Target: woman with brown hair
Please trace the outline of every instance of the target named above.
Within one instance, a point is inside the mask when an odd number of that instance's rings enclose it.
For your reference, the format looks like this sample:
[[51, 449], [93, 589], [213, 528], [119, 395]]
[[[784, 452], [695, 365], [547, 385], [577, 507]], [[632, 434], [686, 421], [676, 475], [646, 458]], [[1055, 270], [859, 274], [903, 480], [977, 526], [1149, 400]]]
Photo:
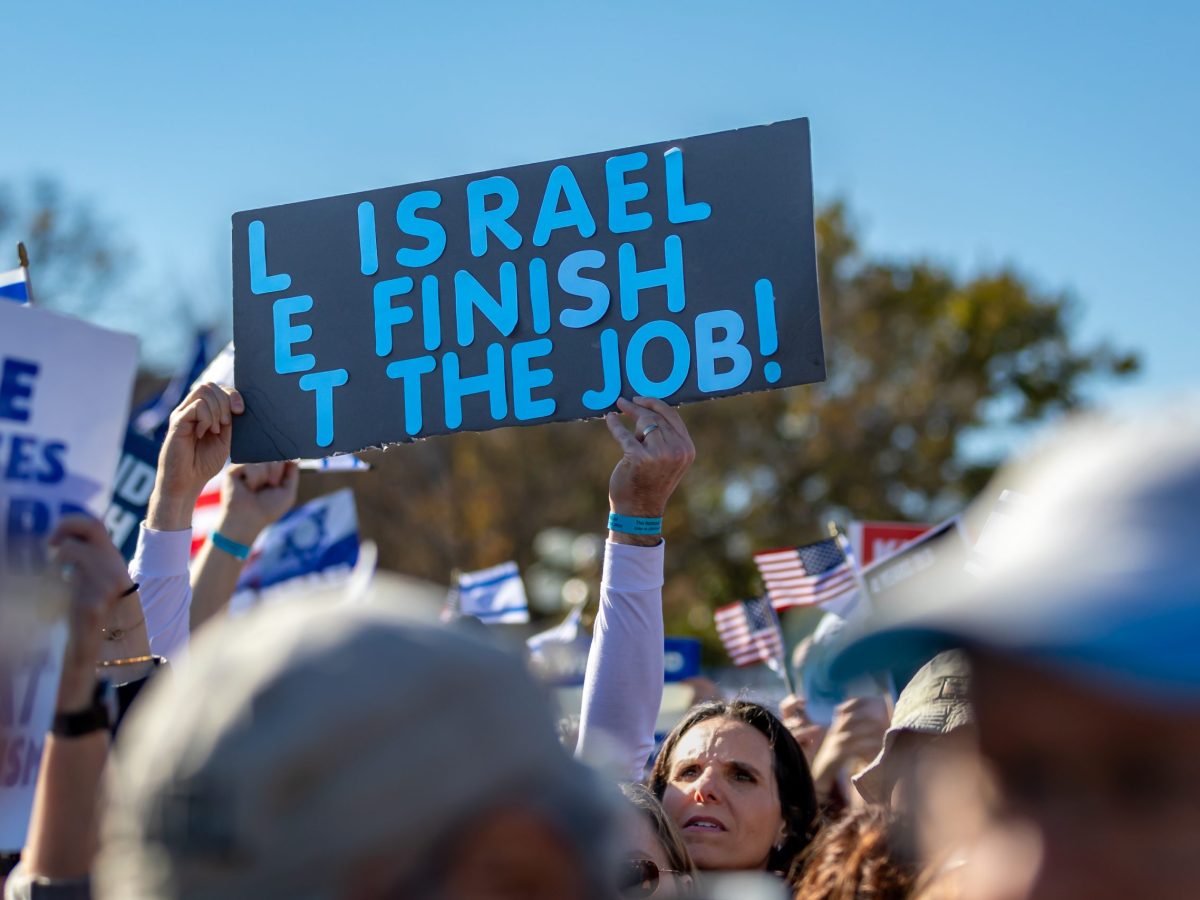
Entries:
[[787, 877], [812, 838], [817, 822], [817, 799], [804, 754], [790, 733], [770, 711], [757, 704], [739, 700], [730, 702], [716, 701], [695, 706], [667, 737], [650, 776], [649, 787], [678, 828], [699, 870], [763, 870]]
[[909, 897], [917, 877], [916, 865], [897, 850], [895, 836], [896, 818], [883, 807], [869, 806], [848, 813], [835, 822], [825, 827], [798, 863], [794, 872], [797, 876], [795, 900], [858, 900], [865, 897], [874, 900], [904, 900]]
[[[661, 535], [662, 518], [671, 495], [694, 458], [695, 450], [679, 413], [657, 399], [636, 397], [633, 403], [618, 400], [619, 411], [636, 419], [631, 432], [611, 413], [607, 425], [624, 452], [610, 480], [610, 533], [601, 583], [602, 595], [587, 669], [577, 755], [615, 773], [620, 781], [638, 781], [654, 746], [654, 729], [662, 697], [663, 649], [662, 591], [664, 545]], [[755, 703], [708, 702], [693, 709], [667, 738], [651, 775], [650, 788], [676, 825], [699, 870], [761, 870], [787, 875], [798, 855], [811, 840], [817, 814], [815, 793], [806, 761], [795, 739], [772, 713]]]

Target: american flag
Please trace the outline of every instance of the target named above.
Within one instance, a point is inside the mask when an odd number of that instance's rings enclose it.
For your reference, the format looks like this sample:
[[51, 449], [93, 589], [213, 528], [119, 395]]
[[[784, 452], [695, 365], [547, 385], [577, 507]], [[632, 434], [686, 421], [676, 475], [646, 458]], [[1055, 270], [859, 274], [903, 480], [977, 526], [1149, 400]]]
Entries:
[[714, 621], [718, 634], [735, 665], [744, 666], [762, 662], [781, 661], [785, 652], [781, 629], [776, 614], [765, 597], [737, 602], [720, 607], [714, 611]]
[[796, 606], [808, 606], [826, 603], [856, 590], [853, 561], [835, 537], [800, 547], [763, 551], [755, 554], [754, 559], [766, 586], [768, 596], [776, 611]]

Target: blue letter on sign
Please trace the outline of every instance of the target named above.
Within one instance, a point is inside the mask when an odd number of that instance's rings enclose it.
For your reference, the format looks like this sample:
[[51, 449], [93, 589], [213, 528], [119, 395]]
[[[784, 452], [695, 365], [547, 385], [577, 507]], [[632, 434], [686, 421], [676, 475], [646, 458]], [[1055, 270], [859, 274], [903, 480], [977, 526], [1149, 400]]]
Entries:
[[626, 183], [624, 179], [625, 174], [645, 167], [648, 161], [647, 155], [641, 151], [609, 158], [605, 164], [605, 171], [608, 195], [609, 219], [609, 229], [613, 234], [634, 232], [650, 228], [653, 224], [651, 214], [647, 212], [629, 213], [627, 207], [628, 203], [646, 198], [648, 194], [648, 186], [643, 182]]
[[[626, 351], [626, 378], [632, 389], [640, 395], [647, 397], [662, 398], [670, 396], [682, 386], [690, 369], [691, 353], [687, 338], [681, 328], [673, 322], [665, 320], [650, 321], [638, 329], [632, 337]], [[644, 369], [644, 353], [649, 342], [657, 338], [666, 340], [671, 347], [673, 359], [670, 373], [661, 381], [655, 381], [649, 378]]]
[[523, 421], [549, 416], [553, 414], [556, 408], [556, 404], [553, 398], [532, 399], [532, 389], [550, 385], [553, 380], [553, 373], [547, 368], [531, 369], [529, 363], [534, 358], [546, 356], [554, 349], [551, 339], [543, 338], [514, 344], [512, 350], [513, 407], [515, 416]]
[[704, 201], [691, 204], [686, 203], [684, 184], [683, 151], [678, 148], [672, 148], [664, 154], [668, 219], [673, 225], [707, 219], [711, 213], [711, 206]]
[[258, 295], [286, 290], [291, 286], [291, 277], [286, 274], [267, 275], [265, 239], [265, 227], [262, 221], [256, 220], [249, 223], [248, 230], [250, 281], [252, 293]]
[[618, 340], [616, 330], [608, 327], [602, 331], [600, 337], [602, 384], [600, 390], [587, 390], [582, 396], [582, 402], [590, 410], [611, 409], [620, 395], [621, 385]]
[[504, 364], [504, 347], [499, 343], [491, 343], [487, 349], [487, 370], [482, 374], [464, 378], [460, 374], [459, 355], [455, 352], [448, 352], [443, 359], [443, 369], [445, 421], [448, 428], [457, 429], [462, 423], [462, 400], [464, 396], [488, 392], [492, 420], [499, 421], [507, 416], [507, 405]]
[[[745, 381], [751, 372], [752, 360], [750, 351], [740, 342], [744, 332], [744, 324], [740, 315], [732, 310], [717, 310], [696, 316], [695, 327], [697, 371], [697, 383], [700, 390], [707, 393], [736, 389]], [[719, 359], [729, 360], [732, 364], [728, 371], [721, 373], [716, 372]], [[725, 332], [721, 341], [714, 340], [715, 332], [719, 329]]]
[[[511, 180], [503, 176], [494, 176], [471, 182], [467, 186], [468, 222], [471, 251], [474, 256], [481, 257], [487, 252], [487, 231], [491, 231], [510, 251], [519, 248], [522, 242], [521, 236], [507, 221], [516, 210], [519, 200], [518, 188]], [[498, 196], [501, 200], [497, 207], [490, 210], [485, 207], [487, 196]]]
[[405, 428], [407, 435], [414, 436], [420, 432], [423, 424], [422, 407], [422, 397], [420, 381], [421, 376], [435, 370], [435, 360], [431, 355], [393, 362], [387, 366], [386, 373], [389, 378], [401, 380], [403, 384]]
[[[574, 226], [582, 237], [589, 238], [595, 234], [596, 225], [572, 171], [568, 166], [560, 165], [554, 168], [549, 176], [533, 235], [533, 244], [545, 247], [553, 230]], [[568, 208], [559, 212], [558, 207], [560, 195], [565, 196]]]
[[328, 447], [334, 442], [334, 420], [333, 389], [348, 382], [348, 373], [344, 368], [324, 372], [304, 374], [299, 380], [299, 385], [302, 390], [315, 392], [316, 410], [316, 444], [321, 447]]
[[305, 324], [291, 325], [291, 315], [309, 311], [314, 304], [310, 295], [300, 295], [276, 300], [273, 305], [273, 314], [275, 357], [275, 369], [278, 374], [287, 374], [310, 371], [316, 364], [314, 355], [305, 353], [296, 355], [292, 355], [292, 345], [310, 340], [313, 334], [311, 326]]
[[437, 209], [441, 204], [442, 198], [436, 191], [426, 190], [407, 195], [398, 205], [396, 214], [397, 224], [402, 232], [415, 237], [424, 238], [427, 242], [426, 248], [420, 249], [401, 248], [396, 254], [396, 260], [400, 264], [414, 269], [431, 265], [439, 259], [445, 249], [447, 237], [444, 227], [436, 220], [419, 218], [415, 212], [420, 209]]
[[559, 320], [564, 326], [572, 328], [587, 328], [599, 321], [608, 310], [611, 298], [609, 288], [601, 281], [579, 275], [582, 269], [601, 269], [605, 262], [605, 254], [598, 250], [581, 250], [568, 255], [560, 264], [558, 276], [559, 285], [565, 292], [591, 300], [590, 305], [584, 309], [564, 309], [560, 314]]
[[408, 293], [414, 287], [411, 277], [403, 276], [399, 278], [380, 281], [374, 287], [373, 296], [376, 354], [380, 357], [389, 356], [393, 350], [393, 327], [410, 322], [414, 315], [412, 308], [408, 306], [391, 307], [391, 301], [393, 297]]
[[639, 314], [639, 292], [647, 287], [666, 287], [668, 311], [681, 312], [685, 307], [684, 279], [682, 245], [678, 235], [668, 235], [664, 241], [664, 268], [637, 271], [637, 255], [632, 243], [623, 243], [618, 250], [618, 275], [620, 290], [620, 301], [622, 317], [627, 321], [633, 321]]
[[458, 343], [464, 347], [469, 346], [475, 338], [474, 310], [478, 309], [504, 337], [511, 335], [517, 326], [518, 311], [517, 274], [515, 264], [506, 261], [499, 266], [500, 298], [499, 303], [469, 271], [461, 270], [455, 273], [455, 303]]
[[33, 393], [33, 382], [39, 372], [39, 366], [35, 363], [14, 358], [5, 358], [0, 376], [0, 419], [7, 419], [18, 422], [28, 422], [31, 413], [29, 401]]

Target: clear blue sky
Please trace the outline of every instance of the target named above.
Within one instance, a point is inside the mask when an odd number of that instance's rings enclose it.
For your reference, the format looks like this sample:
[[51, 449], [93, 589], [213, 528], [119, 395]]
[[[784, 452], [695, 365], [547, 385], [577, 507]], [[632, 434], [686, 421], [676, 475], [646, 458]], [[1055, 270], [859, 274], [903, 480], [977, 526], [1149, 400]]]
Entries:
[[[228, 318], [229, 216], [233, 211], [802, 116], [812, 120], [818, 197], [850, 200], [872, 252], [933, 257], [967, 273], [1012, 262], [1046, 288], [1070, 290], [1086, 303], [1081, 333], [1143, 350], [1148, 367], [1136, 386], [1101, 394], [1106, 401], [1126, 405], [1153, 391], [1199, 385], [1200, 285], [1195, 262], [1200, 241], [1200, 7], [1190, 3], [1004, 2], [599, 2], [282, 3], [211, 0], [203, 4], [84, 2], [6, 4], [4, 12], [6, 140], [0, 145], [0, 180], [53, 174], [105, 212], [140, 253], [139, 297], [189, 288], [214, 318]], [[131, 310], [128, 324], [150, 321]]]

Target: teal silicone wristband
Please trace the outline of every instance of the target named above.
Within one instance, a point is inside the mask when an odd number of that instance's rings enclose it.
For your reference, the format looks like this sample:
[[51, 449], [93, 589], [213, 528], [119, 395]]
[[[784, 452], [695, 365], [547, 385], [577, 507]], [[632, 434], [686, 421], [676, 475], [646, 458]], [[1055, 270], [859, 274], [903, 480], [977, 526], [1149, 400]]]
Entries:
[[242, 561], [249, 559], [251, 551], [250, 547], [235, 541], [221, 534], [220, 532], [215, 531], [210, 534], [210, 542], [217, 548], [229, 554]]
[[663, 518], [659, 517], [637, 517], [620, 515], [615, 513], [610, 513], [608, 520], [608, 530], [615, 532], [634, 535], [649, 536], [656, 536], [661, 535]]

